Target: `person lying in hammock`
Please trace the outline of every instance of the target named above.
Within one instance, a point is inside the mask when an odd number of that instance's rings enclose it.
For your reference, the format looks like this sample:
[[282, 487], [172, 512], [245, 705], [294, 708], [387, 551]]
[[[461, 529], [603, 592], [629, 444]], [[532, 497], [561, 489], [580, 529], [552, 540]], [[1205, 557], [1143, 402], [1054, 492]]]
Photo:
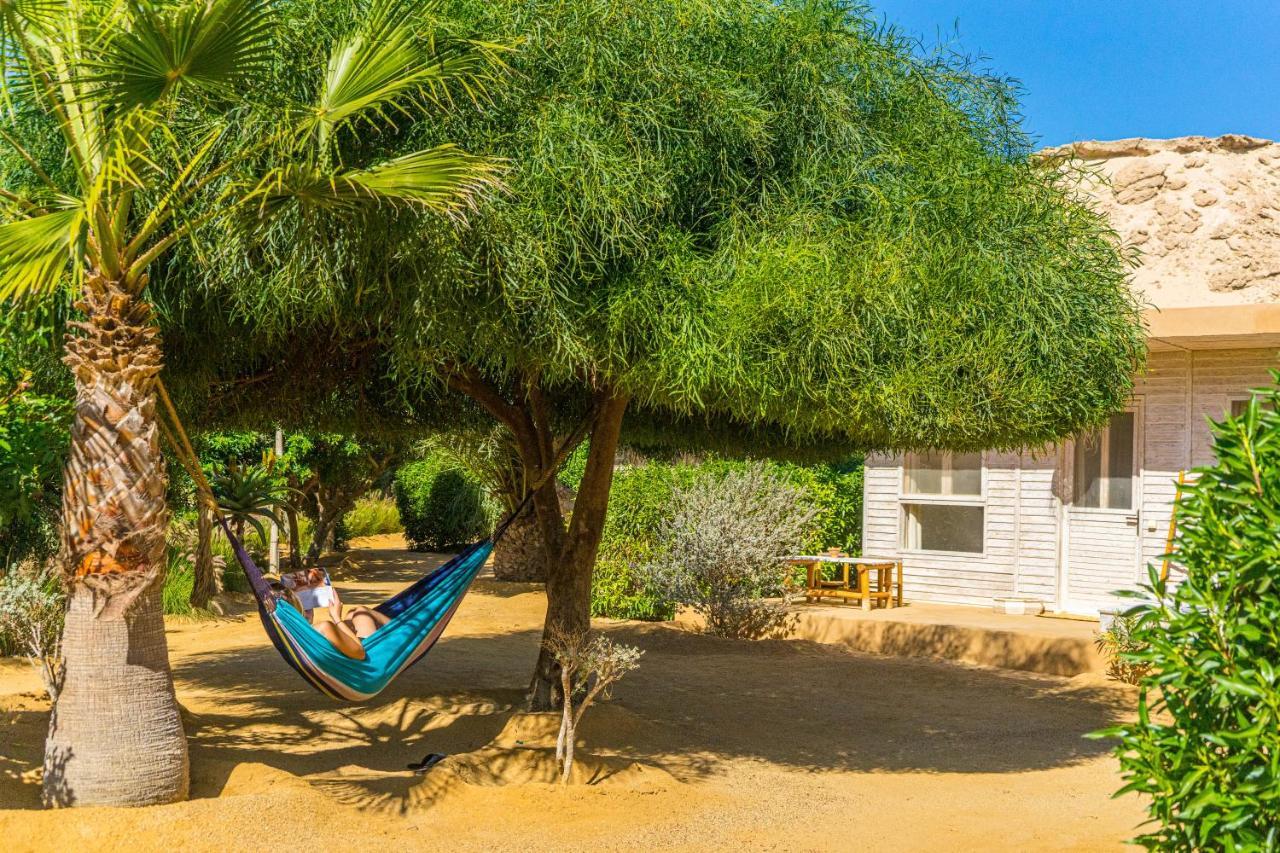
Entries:
[[[388, 622], [390, 618], [379, 611], [356, 605], [344, 614], [341, 600], [327, 573], [318, 567], [282, 575], [281, 584], [288, 593], [287, 597], [305, 616], [315, 629], [347, 657], [363, 660], [366, 656], [362, 641]], [[317, 609], [328, 609], [330, 620], [314, 621], [313, 616]]]

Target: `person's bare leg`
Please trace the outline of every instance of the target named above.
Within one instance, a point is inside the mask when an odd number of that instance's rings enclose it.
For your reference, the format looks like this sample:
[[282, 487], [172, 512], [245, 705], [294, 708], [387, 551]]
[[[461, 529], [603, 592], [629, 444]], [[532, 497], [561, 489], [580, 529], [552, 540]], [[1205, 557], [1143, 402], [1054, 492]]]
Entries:
[[370, 611], [366, 610], [362, 610], [354, 613], [343, 623], [350, 625], [356, 636], [362, 639], [367, 637], [375, 632], [380, 626], [372, 616]]
[[369, 630], [370, 634], [374, 630], [385, 625], [390, 621], [390, 617], [376, 610], [363, 606], [354, 606], [348, 613], [344, 621], [353, 621], [359, 617], [362, 624], [367, 622], [372, 624], [373, 627]]
[[359, 639], [347, 624], [341, 622], [335, 623], [326, 621], [315, 625], [316, 631], [323, 636], [343, 654], [354, 659], [362, 660], [367, 656]]

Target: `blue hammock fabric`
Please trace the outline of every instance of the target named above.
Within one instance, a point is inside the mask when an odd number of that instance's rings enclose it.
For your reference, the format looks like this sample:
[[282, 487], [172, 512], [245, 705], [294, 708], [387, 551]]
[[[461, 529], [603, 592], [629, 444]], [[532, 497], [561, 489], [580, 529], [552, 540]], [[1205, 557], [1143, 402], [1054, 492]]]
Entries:
[[403, 591], [374, 608], [390, 617], [390, 621], [362, 641], [367, 656], [361, 661], [342, 654], [292, 605], [280, 606], [266, 578], [225, 521], [219, 520], [253, 589], [261, 620], [271, 641], [286, 662], [319, 691], [332, 698], [355, 702], [367, 700], [381, 692], [396, 676], [425, 656], [442, 634], [457, 609], [462, 598], [493, 550], [495, 540], [505, 530], [506, 524], [501, 525], [493, 537], [474, 544]]

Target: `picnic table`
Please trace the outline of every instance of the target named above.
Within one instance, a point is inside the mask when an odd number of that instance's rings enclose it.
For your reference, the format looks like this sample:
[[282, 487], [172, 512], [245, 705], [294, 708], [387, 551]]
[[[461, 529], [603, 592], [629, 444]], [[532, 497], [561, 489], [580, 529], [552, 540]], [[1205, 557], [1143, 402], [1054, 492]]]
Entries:
[[[880, 601], [885, 607], [902, 606], [902, 561], [897, 559], [864, 556], [852, 557], [840, 554], [794, 555], [784, 558], [788, 563], [806, 567], [806, 580], [805, 599], [810, 602], [818, 601], [825, 597], [845, 601], [860, 601], [863, 610], [870, 610], [874, 601]], [[823, 566], [835, 564], [841, 572], [837, 579], [828, 580], [823, 577]], [[856, 578], [851, 583], [851, 573], [856, 573]], [[875, 579], [874, 586], [871, 579], [874, 573]]]

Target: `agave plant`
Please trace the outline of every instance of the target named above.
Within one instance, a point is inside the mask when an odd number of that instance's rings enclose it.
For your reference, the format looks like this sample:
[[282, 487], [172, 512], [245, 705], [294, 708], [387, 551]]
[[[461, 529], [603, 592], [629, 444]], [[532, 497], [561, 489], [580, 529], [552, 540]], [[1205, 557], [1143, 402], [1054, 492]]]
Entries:
[[287, 504], [287, 489], [274, 470], [274, 457], [265, 453], [262, 463], [254, 465], [229, 465], [210, 479], [210, 485], [221, 511], [227, 518], [241, 527], [247, 523], [257, 532], [264, 542], [268, 538], [264, 522], [277, 524], [281, 523], [277, 512], [282, 512]]
[[469, 206], [495, 179], [495, 164], [446, 144], [384, 162], [351, 163], [332, 156], [335, 131], [363, 129], [434, 105], [442, 88], [456, 82], [471, 92], [495, 69], [497, 47], [473, 43], [441, 43], [424, 35], [424, 1], [372, 0], [355, 30], [335, 39], [312, 97], [246, 125], [244, 115], [267, 113], [252, 101], [272, 63], [275, 22], [267, 0], [201, 0], [118, 3], [113, 0], [5, 0], [0, 3], [0, 299], [18, 301], [71, 297], [80, 315], [64, 355], [77, 384], [71, 447], [64, 474], [63, 533], [71, 595], [63, 642], [67, 673], [47, 741], [44, 788], [48, 804], [150, 805], [185, 798], [188, 788], [187, 750], [167, 662], [159, 584], [165, 566], [166, 474], [155, 418], [156, 382], [164, 361], [146, 286], [158, 259], [209, 224], [260, 219], [289, 203], [341, 209], [364, 205], [391, 205], [450, 215]]

